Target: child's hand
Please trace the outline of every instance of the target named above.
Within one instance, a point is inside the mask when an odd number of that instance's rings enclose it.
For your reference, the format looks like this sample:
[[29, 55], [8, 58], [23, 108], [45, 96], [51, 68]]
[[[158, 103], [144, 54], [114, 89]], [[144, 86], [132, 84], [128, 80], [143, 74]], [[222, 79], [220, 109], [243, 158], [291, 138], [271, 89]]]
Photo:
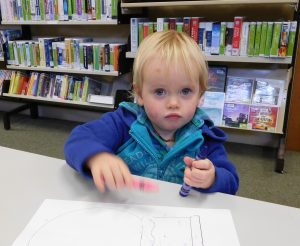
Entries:
[[94, 182], [96, 186], [100, 192], [105, 192], [105, 185], [111, 190], [113, 190], [125, 187], [131, 188], [133, 185], [133, 179], [131, 174], [127, 166], [124, 161], [115, 155], [108, 153], [104, 152], [96, 155], [89, 159], [87, 165], [91, 171], [93, 178]]
[[184, 175], [184, 182], [189, 185], [193, 187], [205, 189], [209, 188], [214, 182], [215, 180], [215, 168], [211, 161], [209, 159], [201, 160], [196, 160], [192, 158], [186, 156], [185, 158], [184, 156], [184, 161], [187, 167], [186, 167]]

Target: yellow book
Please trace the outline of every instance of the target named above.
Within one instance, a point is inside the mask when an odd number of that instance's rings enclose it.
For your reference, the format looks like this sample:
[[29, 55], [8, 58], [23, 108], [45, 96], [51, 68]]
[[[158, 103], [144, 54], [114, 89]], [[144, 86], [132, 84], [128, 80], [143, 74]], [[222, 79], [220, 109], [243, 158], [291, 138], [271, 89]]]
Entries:
[[11, 94], [12, 92], [12, 91], [14, 84], [16, 73], [17, 72], [13, 71], [11, 76], [9, 89], [8, 93]]
[[21, 72], [17, 72], [15, 78], [12, 90], [12, 94], [18, 94], [18, 88], [20, 84], [21, 76]]
[[28, 88], [26, 96], [27, 95], [31, 95], [32, 88], [35, 80], [36, 75], [37, 74], [33, 72], [31, 75]]

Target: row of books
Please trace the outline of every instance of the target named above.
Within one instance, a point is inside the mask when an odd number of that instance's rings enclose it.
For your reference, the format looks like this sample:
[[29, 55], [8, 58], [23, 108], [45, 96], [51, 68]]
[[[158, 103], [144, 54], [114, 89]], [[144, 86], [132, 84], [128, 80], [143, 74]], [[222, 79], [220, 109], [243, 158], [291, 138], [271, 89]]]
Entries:
[[238, 103], [253, 104], [257, 105], [274, 106], [280, 106], [283, 98], [284, 92], [285, 81], [283, 80], [260, 78], [251, 78], [231, 76], [227, 76], [227, 67], [219, 66], [210, 66], [209, 68], [208, 91], [213, 92], [226, 92], [225, 97], [225, 102]]
[[127, 47], [123, 44], [113, 44], [92, 42], [92, 38], [74, 38], [54, 37], [52, 38], [38, 38], [38, 40], [28, 40], [8, 41], [7, 63], [11, 65], [17, 65], [31, 67], [31, 66], [38, 67], [65, 68], [110, 72], [119, 70], [119, 53]]
[[234, 127], [235, 128], [252, 129], [271, 132], [275, 132], [276, 130], [279, 107], [275, 106], [249, 105], [251, 104], [234, 103], [226, 102], [224, 92], [214, 92], [206, 91], [203, 104], [201, 105], [201, 109], [208, 115], [215, 125], [220, 126]]
[[111, 87], [108, 83], [101, 81], [97, 81], [93, 79], [86, 76], [81, 78], [79, 78], [65, 74], [63, 75], [33, 72], [29, 75], [26, 73], [18, 71], [13, 71], [11, 74], [9, 90], [8, 93], [13, 94], [31, 96], [35, 96], [45, 98], [68, 100], [84, 102], [91, 102], [90, 97], [97, 95], [107, 95], [110, 93]]
[[157, 18], [157, 22], [152, 22], [145, 18], [131, 18], [131, 52], [136, 52], [141, 41], [150, 34], [157, 31], [176, 30], [179, 32], [185, 32], [195, 40], [206, 54], [211, 55], [242, 56], [280, 57], [292, 57], [294, 46], [297, 27], [297, 21], [256, 22], [251, 22], [245, 21], [244, 17], [234, 17], [234, 22], [214, 22], [206, 21], [200, 17], [185, 17], [183, 18]]
[[106, 20], [117, 19], [118, 13], [118, 0], [1, 0], [1, 4], [2, 20], [7, 21], [53, 21], [55, 20], [62, 21], [77, 20], [75, 21], [98, 20]]
[[3, 58], [4, 56], [3, 45], [8, 41], [14, 40], [19, 38], [23, 35], [22, 34], [21, 30], [9, 29], [5, 29], [7, 30], [0, 30], [0, 57]]

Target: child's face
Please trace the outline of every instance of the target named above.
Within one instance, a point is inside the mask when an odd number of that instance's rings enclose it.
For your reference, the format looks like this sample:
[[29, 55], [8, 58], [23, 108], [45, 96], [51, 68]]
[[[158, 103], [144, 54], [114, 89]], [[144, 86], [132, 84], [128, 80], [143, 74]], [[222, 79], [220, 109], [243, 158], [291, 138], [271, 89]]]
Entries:
[[136, 94], [138, 94], [138, 103], [144, 106], [145, 110], [155, 129], [158, 133], [164, 135], [173, 134], [176, 130], [180, 128], [190, 121], [193, 117], [199, 101], [200, 95], [200, 86], [198, 81], [192, 81], [185, 71], [182, 66], [174, 67], [167, 68], [167, 67], [161, 59], [154, 58], [146, 64], [143, 73], [143, 83], [142, 90]]

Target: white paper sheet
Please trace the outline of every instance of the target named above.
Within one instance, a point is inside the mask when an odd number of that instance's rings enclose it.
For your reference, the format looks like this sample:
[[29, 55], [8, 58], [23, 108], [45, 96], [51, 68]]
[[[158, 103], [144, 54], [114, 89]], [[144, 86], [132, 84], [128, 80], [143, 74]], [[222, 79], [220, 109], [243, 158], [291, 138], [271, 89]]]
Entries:
[[126, 204], [99, 203], [56, 200], [45, 200], [23, 231], [15, 241], [13, 246], [92, 246], [96, 245], [111, 246], [203, 246], [240, 246], [230, 211], [228, 210], [187, 208], [177, 207], [136, 205]]

